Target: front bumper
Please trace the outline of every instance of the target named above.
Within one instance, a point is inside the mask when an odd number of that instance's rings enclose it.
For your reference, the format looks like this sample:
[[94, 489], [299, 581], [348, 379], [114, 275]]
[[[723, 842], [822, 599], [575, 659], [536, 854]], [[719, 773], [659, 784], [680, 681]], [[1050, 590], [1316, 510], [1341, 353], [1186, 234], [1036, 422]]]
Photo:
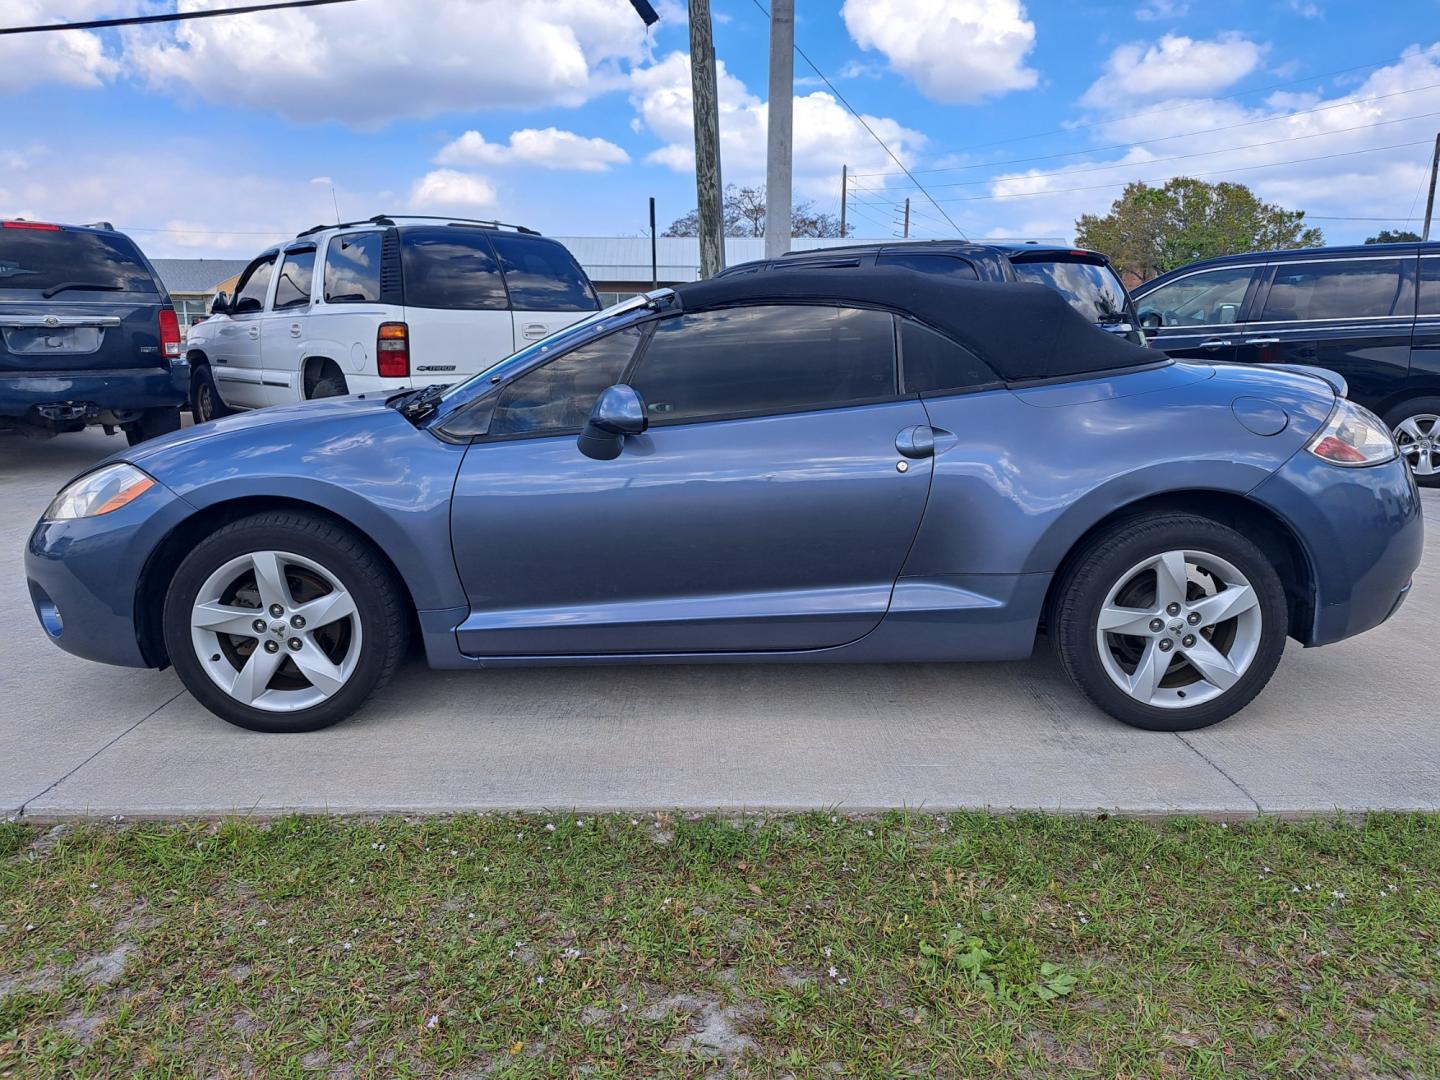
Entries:
[[1301, 450], [1277, 472], [1251, 492], [1251, 497], [1272, 509], [1290, 524], [1306, 550], [1314, 586], [1313, 611], [1309, 626], [1292, 626], [1292, 633], [1307, 647], [1327, 644], [1360, 634], [1384, 622], [1403, 602], [1424, 549], [1423, 515], [1418, 491], [1406, 465], [1401, 460], [1364, 468], [1339, 468]]
[[41, 426], [54, 423], [57, 417], [67, 415], [64, 406], [74, 407], [77, 422], [92, 422], [102, 414], [131, 413], [153, 408], [178, 407], [188, 399], [190, 371], [188, 361], [176, 360], [163, 367], [87, 370], [60, 372], [0, 375], [0, 417], [12, 418]]
[[38, 523], [26, 544], [25, 565], [32, 605], [48, 637], [64, 650], [87, 659], [122, 666], [148, 667], [156, 664], [142, 652], [138, 631], [137, 587], [147, 562], [162, 539], [194, 509], [162, 485], [158, 483], [121, 510], [98, 517]]

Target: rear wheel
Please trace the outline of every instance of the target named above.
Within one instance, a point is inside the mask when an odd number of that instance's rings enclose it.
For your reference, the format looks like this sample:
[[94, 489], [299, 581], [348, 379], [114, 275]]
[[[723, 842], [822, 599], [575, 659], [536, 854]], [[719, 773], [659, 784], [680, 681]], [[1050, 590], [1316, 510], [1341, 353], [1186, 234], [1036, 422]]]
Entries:
[[1400, 405], [1386, 413], [1385, 422], [1392, 432], [1402, 459], [1408, 464], [1418, 484], [1427, 487], [1440, 487], [1440, 398], [1418, 398]]
[[408, 629], [400, 592], [387, 566], [364, 541], [350, 531], [326, 520], [289, 512], [262, 513], [227, 525], [197, 545], [181, 564], [169, 588], [164, 610], [164, 635], [169, 656], [184, 685], [203, 705], [232, 724], [264, 732], [308, 732], [345, 720], [392, 675], [404, 653]]
[[139, 419], [121, 426], [127, 437], [129, 445], [133, 446], [153, 438], [179, 430], [181, 426], [180, 411], [178, 407], [146, 409]]
[[231, 411], [220, 396], [211, 370], [208, 364], [201, 364], [196, 367], [192, 375], [191, 400], [192, 415], [196, 423], [204, 422], [229, 415]]
[[1247, 705], [1269, 681], [1283, 652], [1289, 624], [1283, 586], [1265, 554], [1241, 534], [1212, 520], [1181, 513], [1132, 518], [1093, 540], [1079, 556], [1062, 584], [1054, 622], [1062, 664], [1085, 695], [1121, 722], [1150, 730], [1183, 731], [1215, 724]]

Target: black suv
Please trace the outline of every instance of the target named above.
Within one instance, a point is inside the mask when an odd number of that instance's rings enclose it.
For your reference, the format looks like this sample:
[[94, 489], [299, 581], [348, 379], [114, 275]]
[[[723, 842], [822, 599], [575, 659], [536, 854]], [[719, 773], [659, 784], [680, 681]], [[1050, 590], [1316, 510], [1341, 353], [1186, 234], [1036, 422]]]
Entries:
[[1102, 329], [1144, 344], [1127, 291], [1104, 255], [1092, 251], [1029, 243], [995, 244], [940, 240], [868, 243], [790, 252], [780, 258], [738, 264], [722, 272], [722, 276], [768, 269], [867, 266], [901, 266], [916, 271], [984, 281], [1028, 281], [1047, 285], [1062, 294], [1076, 310]]
[[1403, 243], [1293, 250], [1228, 256], [1191, 264], [1145, 283], [1134, 291], [1140, 322], [1154, 346], [1173, 356], [1246, 363], [1283, 363], [1316, 366], [1336, 372], [1348, 382], [1350, 398], [1379, 414], [1394, 432], [1398, 446], [1422, 485], [1440, 487], [1440, 243]]
[[0, 429], [45, 435], [80, 430], [91, 423], [124, 430], [131, 444], [180, 428], [179, 408], [189, 391], [189, 365], [182, 355], [177, 315], [154, 269], [131, 239], [106, 225], [73, 226], [17, 220], [0, 220]]

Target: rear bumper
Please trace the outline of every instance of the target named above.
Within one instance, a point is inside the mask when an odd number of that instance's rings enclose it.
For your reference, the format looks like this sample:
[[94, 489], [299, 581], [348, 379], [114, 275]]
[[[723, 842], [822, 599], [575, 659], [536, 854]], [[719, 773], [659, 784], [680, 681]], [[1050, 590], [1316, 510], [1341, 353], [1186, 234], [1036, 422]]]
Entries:
[[1383, 623], [1403, 602], [1423, 552], [1424, 528], [1420, 496], [1407, 467], [1399, 460], [1380, 466], [1352, 469], [1338, 468], [1302, 451], [1251, 493], [1251, 497], [1271, 508], [1290, 524], [1305, 547], [1315, 588], [1310, 626], [1292, 626], [1292, 634], [1307, 646], [1324, 645], [1357, 635]]
[[54, 422], [63, 411], [52, 406], [79, 406], [80, 417], [95, 423], [101, 413], [124, 413], [164, 407], [178, 407], [186, 401], [189, 392], [190, 370], [188, 362], [180, 360], [161, 367], [0, 374], [0, 417], [41, 424]]

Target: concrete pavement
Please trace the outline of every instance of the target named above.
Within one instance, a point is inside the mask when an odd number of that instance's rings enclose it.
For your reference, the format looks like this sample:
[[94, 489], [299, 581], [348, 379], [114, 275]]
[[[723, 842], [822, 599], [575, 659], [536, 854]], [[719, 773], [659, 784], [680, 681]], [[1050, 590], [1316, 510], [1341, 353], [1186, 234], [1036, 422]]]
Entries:
[[1432, 640], [1430, 617], [1440, 611], [1440, 493], [1425, 495], [1432, 531], [1411, 598], [1390, 624], [1352, 641], [1310, 652], [1291, 645], [1270, 687], [1243, 714], [1206, 731], [1180, 736], [1125, 729], [1084, 702], [1049, 655], [1014, 664], [548, 669], [436, 674], [415, 661], [353, 721], [311, 736], [270, 737], [233, 729], [199, 707], [171, 673], [102, 667], [71, 657], [49, 644], [35, 621], [24, 585], [21, 553], [33, 522], [65, 478], [124, 442], [93, 432], [40, 443], [0, 435], [0, 599], [14, 617], [0, 640], [0, 812], [44, 819], [122, 814], [128, 817], [259, 812], [437, 812], [474, 809], [541, 809], [974, 807], [1238, 816], [1440, 807], [1440, 669], [1417, 644]]

